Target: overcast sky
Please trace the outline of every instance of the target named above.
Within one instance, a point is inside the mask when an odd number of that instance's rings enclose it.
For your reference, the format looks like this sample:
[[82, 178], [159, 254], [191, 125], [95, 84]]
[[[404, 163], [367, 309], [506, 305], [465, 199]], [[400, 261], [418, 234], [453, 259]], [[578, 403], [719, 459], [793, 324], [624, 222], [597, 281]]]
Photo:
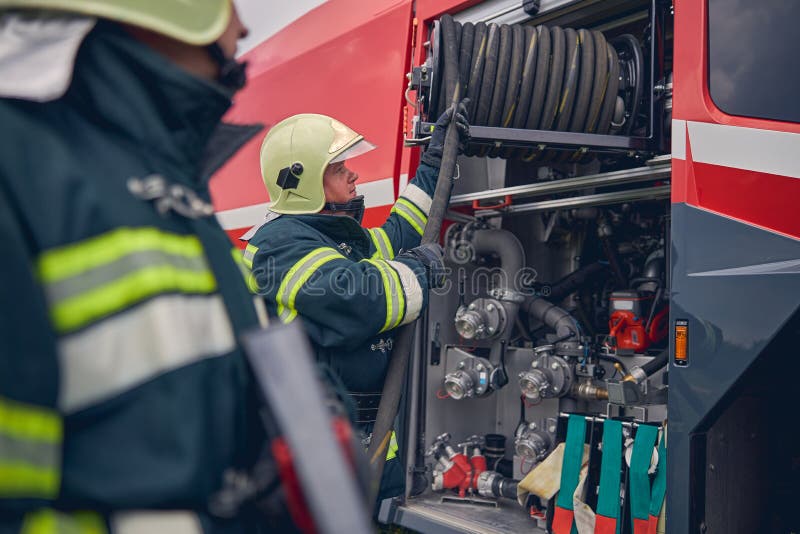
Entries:
[[241, 18], [250, 31], [248, 37], [239, 43], [239, 54], [244, 53], [288, 24], [323, 2], [325, 0], [234, 0]]

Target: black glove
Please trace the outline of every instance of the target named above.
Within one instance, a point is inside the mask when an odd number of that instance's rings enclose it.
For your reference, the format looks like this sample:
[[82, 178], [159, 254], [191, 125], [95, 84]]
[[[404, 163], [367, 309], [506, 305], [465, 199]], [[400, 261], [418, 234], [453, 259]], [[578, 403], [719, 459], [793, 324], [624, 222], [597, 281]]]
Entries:
[[466, 142], [469, 137], [469, 127], [467, 106], [469, 102], [469, 98], [465, 98], [456, 106], [451, 105], [446, 111], [442, 113], [435, 124], [429, 143], [422, 156], [421, 161], [426, 164], [436, 168], [440, 168], [447, 128], [451, 121], [455, 109], [455, 116], [456, 126], [459, 137], [459, 153], [463, 152]]
[[445, 269], [443, 261], [443, 249], [438, 243], [424, 244], [411, 249], [401, 251], [396, 257], [396, 259], [409, 258], [416, 260], [425, 267], [428, 278], [428, 284], [430, 289], [443, 287], [445, 282]]

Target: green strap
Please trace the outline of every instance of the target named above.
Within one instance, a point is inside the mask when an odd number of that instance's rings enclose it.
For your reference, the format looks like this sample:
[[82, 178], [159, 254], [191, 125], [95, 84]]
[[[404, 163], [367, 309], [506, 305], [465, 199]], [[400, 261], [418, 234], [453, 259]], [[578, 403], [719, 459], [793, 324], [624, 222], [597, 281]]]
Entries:
[[622, 425], [620, 421], [606, 420], [603, 427], [602, 458], [598, 500], [597, 507], [597, 514], [617, 520], [617, 533], [620, 527], [619, 517], [620, 513], [620, 492], [622, 449]]
[[585, 417], [572, 414], [569, 416], [561, 476], [560, 490], [557, 497], [556, 506], [573, 511], [573, 495], [578, 484], [582, 462], [584, 447], [586, 424]]
[[648, 473], [659, 428], [649, 425], [640, 425], [637, 430], [632, 451], [629, 474], [630, 486], [631, 513], [632, 519], [648, 520], [649, 516], [650, 496], [650, 482]]
[[650, 502], [649, 516], [659, 516], [664, 500], [666, 489], [666, 437], [662, 431], [662, 437], [658, 449], [658, 460], [657, 469], [651, 490], [652, 494]]

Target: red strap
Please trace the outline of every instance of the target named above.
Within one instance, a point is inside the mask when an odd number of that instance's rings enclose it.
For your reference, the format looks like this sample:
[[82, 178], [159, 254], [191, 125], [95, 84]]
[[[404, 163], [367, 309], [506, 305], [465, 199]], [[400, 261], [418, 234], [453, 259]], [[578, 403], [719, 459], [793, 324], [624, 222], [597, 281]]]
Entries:
[[271, 451], [278, 467], [278, 472], [285, 492], [286, 504], [290, 515], [298, 529], [305, 534], [314, 534], [316, 530], [311, 512], [307, 505], [301, 486], [292, 462], [291, 452], [287, 443], [281, 436], [273, 440], [271, 444]]
[[659, 517], [657, 516], [652, 516], [652, 514], [649, 518], [648, 525], [647, 534], [657, 534], [657, 528]]
[[634, 528], [634, 534], [648, 534], [649, 528], [649, 520], [643, 519], [633, 518]]
[[615, 518], [612, 518], [597, 514], [596, 517], [594, 534], [616, 534], [617, 522]]
[[574, 517], [574, 511], [556, 506], [551, 529], [554, 534], [570, 534]]

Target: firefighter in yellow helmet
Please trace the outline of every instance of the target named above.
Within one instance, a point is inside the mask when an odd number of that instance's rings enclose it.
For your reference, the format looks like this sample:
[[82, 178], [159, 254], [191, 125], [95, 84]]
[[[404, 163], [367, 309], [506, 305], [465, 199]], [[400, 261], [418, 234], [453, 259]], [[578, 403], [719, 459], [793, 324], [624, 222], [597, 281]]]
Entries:
[[[285, 119], [270, 129], [261, 146], [261, 170], [272, 204], [265, 223], [244, 236], [249, 242], [244, 253], [245, 263], [251, 267], [253, 288], [265, 297], [268, 310], [285, 323], [301, 319], [317, 353], [318, 360], [330, 367], [343, 383], [357, 407], [358, 425], [368, 441], [376, 415], [396, 329], [415, 320], [426, 306], [428, 290], [440, 286], [444, 273], [439, 244], [420, 246], [438, 176], [445, 131], [454, 116], [462, 142], [468, 134], [466, 107], [462, 102], [453, 114], [452, 108], [440, 117], [416, 175], [393, 206], [383, 226], [365, 229], [360, 224], [365, 199], [355, 191], [358, 175], [347, 167], [347, 161], [376, 148], [355, 131], [335, 118], [316, 114], [302, 114]], [[394, 437], [390, 446], [379, 499], [401, 494], [404, 479]]]
[[[256, 485], [242, 486], [266, 443], [255, 388], [240, 342], [242, 333], [259, 327], [259, 315], [226, 235], [215, 220], [207, 186], [211, 158], [206, 149], [235, 91], [245, 83], [244, 66], [234, 59], [237, 41], [246, 33], [230, 0], [0, 0], [0, 253], [4, 262], [0, 293], [0, 531], [42, 533], [256, 532], [267, 523], [268, 530], [282, 532], [294, 528], [283, 507], [273, 505], [266, 520], [234, 505], [246, 501], [278, 474], [262, 470]], [[255, 132], [233, 127], [223, 129], [225, 146], [242, 145]], [[239, 482], [222, 495], [226, 480]]]

